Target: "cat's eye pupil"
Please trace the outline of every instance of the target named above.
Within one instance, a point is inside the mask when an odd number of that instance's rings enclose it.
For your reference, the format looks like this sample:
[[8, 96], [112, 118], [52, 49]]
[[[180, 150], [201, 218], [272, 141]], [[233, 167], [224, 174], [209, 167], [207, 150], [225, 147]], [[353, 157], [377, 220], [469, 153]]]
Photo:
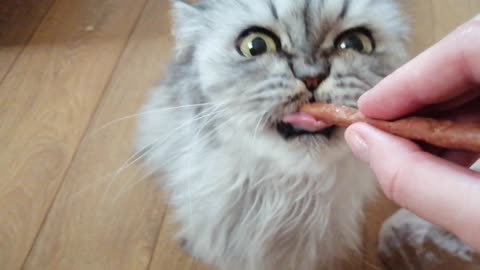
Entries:
[[275, 54], [281, 47], [280, 41], [278, 37], [273, 33], [268, 30], [261, 28], [253, 27], [248, 29], [241, 34], [237, 40], [236, 46], [237, 52], [244, 57], [250, 58], [255, 57], [261, 56], [265, 54]]
[[371, 32], [366, 29], [361, 28], [359, 29], [355, 29], [349, 30], [340, 35], [334, 42], [335, 48], [343, 52], [355, 51], [362, 54], [372, 54], [375, 49], [375, 41], [372, 36]]
[[254, 56], [260, 55], [266, 52], [268, 48], [268, 46], [266, 42], [263, 38], [259, 37], [257, 37], [253, 39], [248, 46], [249, 46], [250, 53], [253, 57]]
[[344, 39], [340, 45], [340, 48], [343, 49], [353, 49], [358, 51], [362, 51], [364, 50], [364, 46], [362, 42], [357, 36], [352, 35], [347, 38]]

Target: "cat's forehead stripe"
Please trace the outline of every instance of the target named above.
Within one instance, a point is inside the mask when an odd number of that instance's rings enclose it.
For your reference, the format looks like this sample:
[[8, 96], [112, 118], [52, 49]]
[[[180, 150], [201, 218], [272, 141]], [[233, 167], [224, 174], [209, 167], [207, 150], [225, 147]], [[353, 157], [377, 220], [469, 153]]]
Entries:
[[268, 3], [270, 9], [274, 18], [278, 21], [279, 19], [278, 12], [275, 5], [272, 1], [273, 0], [269, 0]]
[[305, 36], [307, 40], [309, 40], [310, 34], [310, 19], [311, 19], [309, 11], [310, 11], [310, 0], [305, 0], [303, 15], [305, 31]]
[[340, 14], [340, 18], [343, 19], [347, 15], [349, 4], [350, 6], [350, 0], [344, 0], [342, 9]]
[[[347, 15], [351, 1], [349, 0], [338, 1], [324, 0], [309, 0], [297, 1], [275, 0], [268, 0], [271, 14], [277, 21], [281, 22], [282, 26], [288, 35], [293, 47], [307, 53], [314, 42], [316, 47], [321, 43], [329, 29], [325, 26], [325, 22], [334, 22], [344, 19]], [[328, 16], [330, 13], [330, 17], [321, 16], [324, 15]]]

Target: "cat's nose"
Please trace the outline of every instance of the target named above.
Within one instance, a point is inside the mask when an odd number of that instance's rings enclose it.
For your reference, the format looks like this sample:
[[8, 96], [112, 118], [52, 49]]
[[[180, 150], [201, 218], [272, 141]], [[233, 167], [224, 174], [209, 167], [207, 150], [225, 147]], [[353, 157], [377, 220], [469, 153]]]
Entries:
[[321, 83], [325, 80], [327, 76], [322, 74], [320, 75], [314, 76], [310, 76], [304, 77], [301, 79], [307, 88], [308, 90], [312, 91], [312, 92], [316, 90]]

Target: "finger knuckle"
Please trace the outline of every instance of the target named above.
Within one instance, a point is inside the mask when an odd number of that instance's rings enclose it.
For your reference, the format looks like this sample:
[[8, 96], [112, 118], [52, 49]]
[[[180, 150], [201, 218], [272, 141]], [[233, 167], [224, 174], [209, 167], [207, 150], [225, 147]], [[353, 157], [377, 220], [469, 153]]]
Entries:
[[387, 174], [386, 179], [387, 186], [386, 189], [386, 193], [387, 197], [392, 200], [403, 206], [403, 198], [401, 190], [402, 190], [401, 186], [399, 186], [400, 181], [401, 182], [402, 168], [397, 166], [396, 166]]
[[386, 194], [388, 198], [394, 201], [402, 207], [406, 209], [411, 210], [410, 204], [409, 197], [411, 197], [411, 192], [414, 192], [415, 188], [415, 181], [421, 181], [421, 179], [415, 179], [414, 170], [416, 169], [412, 166], [421, 166], [422, 162], [424, 159], [423, 154], [420, 152], [414, 151], [416, 152], [411, 152], [400, 159], [396, 165], [391, 167], [390, 171], [385, 174], [387, 186], [386, 187]]

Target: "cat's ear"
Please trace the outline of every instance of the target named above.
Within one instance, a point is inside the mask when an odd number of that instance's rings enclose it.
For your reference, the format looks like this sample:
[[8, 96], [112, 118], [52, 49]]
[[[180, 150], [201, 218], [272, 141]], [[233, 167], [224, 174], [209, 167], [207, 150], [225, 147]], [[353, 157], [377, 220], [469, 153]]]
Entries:
[[176, 40], [176, 45], [182, 47], [187, 47], [193, 44], [196, 40], [199, 34], [204, 26], [205, 20], [203, 19], [202, 8], [197, 4], [192, 4], [186, 1], [176, 0], [170, 0], [172, 5], [173, 29], [173, 34]]

